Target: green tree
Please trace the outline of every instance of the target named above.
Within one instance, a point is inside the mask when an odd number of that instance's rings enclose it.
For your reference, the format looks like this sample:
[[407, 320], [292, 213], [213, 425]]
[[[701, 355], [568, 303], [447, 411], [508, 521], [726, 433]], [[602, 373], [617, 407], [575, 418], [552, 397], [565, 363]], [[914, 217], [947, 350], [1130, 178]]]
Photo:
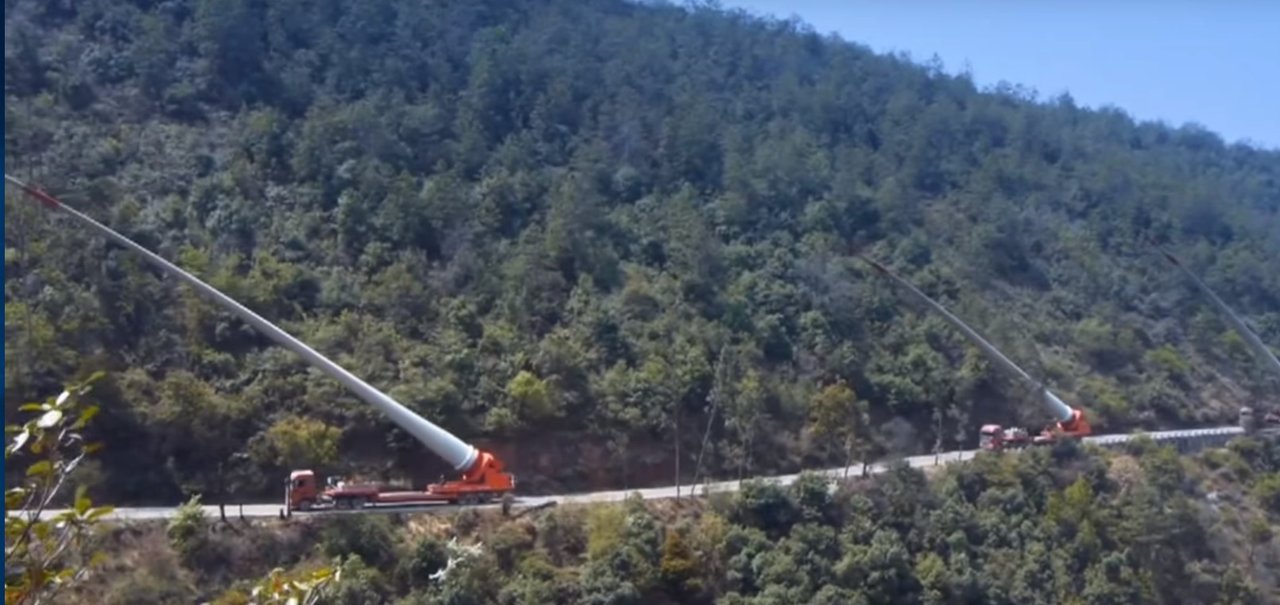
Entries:
[[179, 371], [168, 374], [156, 384], [136, 373], [129, 379], [138, 378], [133, 396], [150, 399], [146, 404], [138, 404], [147, 423], [157, 432], [163, 454], [168, 454], [164, 464], [186, 493], [223, 497], [227, 494], [230, 474], [227, 464], [241, 447], [237, 437], [242, 434], [248, 411], [243, 401], [227, 397], [219, 393], [206, 381], [187, 371]]
[[1262, 602], [1257, 587], [1237, 565], [1230, 565], [1221, 576], [1218, 598], [1213, 605], [1255, 605]]
[[1248, 555], [1250, 564], [1253, 564], [1259, 548], [1266, 549], [1272, 541], [1275, 534], [1271, 526], [1265, 518], [1259, 517], [1253, 517], [1248, 523], [1246, 527], [1246, 536], [1249, 542]]
[[828, 385], [815, 394], [810, 404], [810, 429], [816, 436], [828, 438], [833, 445], [841, 446], [843, 450], [847, 476], [848, 466], [852, 464], [855, 455], [860, 454], [862, 472], [865, 476], [869, 444], [862, 442], [866, 436], [869, 422], [865, 403], [859, 399], [853, 389], [843, 382]]
[[683, 532], [677, 527], [666, 530], [659, 567], [660, 577], [669, 595], [678, 602], [684, 603], [701, 592], [700, 570], [692, 550], [686, 542]]
[[555, 399], [547, 382], [528, 371], [522, 370], [513, 377], [506, 387], [506, 392], [512, 401], [519, 416], [533, 422], [556, 415], [558, 411]]
[[1263, 508], [1263, 509], [1274, 513], [1280, 510], [1280, 473], [1272, 473], [1259, 479], [1252, 490], [1254, 498]]
[[287, 416], [272, 423], [262, 435], [261, 440], [252, 448], [253, 456], [261, 463], [271, 468], [291, 468], [328, 469], [338, 461], [338, 447], [341, 434], [340, 430], [317, 419], [294, 416]]
[[948, 573], [945, 563], [936, 553], [927, 553], [917, 561], [915, 573], [920, 580], [922, 588], [921, 599], [925, 605], [946, 605], [951, 602]]
[[589, 511], [586, 520], [586, 552], [591, 559], [599, 559], [607, 556], [621, 545], [626, 519], [626, 511], [619, 506], [606, 506], [594, 507]]
[[737, 454], [738, 478], [743, 479], [752, 468], [753, 442], [758, 432], [760, 423], [765, 413], [766, 393], [761, 373], [754, 369], [748, 369], [735, 386], [734, 390], [736, 397], [728, 403], [726, 411], [726, 421], [738, 442]]

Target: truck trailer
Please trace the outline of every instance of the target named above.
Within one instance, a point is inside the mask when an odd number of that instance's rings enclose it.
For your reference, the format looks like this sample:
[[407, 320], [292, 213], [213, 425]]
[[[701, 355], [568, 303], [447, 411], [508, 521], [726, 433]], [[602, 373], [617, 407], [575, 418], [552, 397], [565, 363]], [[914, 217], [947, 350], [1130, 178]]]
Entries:
[[[470, 484], [452, 485], [445, 480], [428, 485], [425, 490], [408, 490], [369, 483], [349, 483], [338, 477], [329, 477], [323, 489], [319, 488], [319, 478], [313, 470], [296, 470], [291, 472], [286, 488], [285, 501], [289, 511], [343, 510], [360, 509], [368, 507], [400, 507], [426, 505], [469, 505], [491, 503], [510, 491], [499, 488], [489, 488], [482, 484]], [[515, 487], [513, 478], [511, 488]]]

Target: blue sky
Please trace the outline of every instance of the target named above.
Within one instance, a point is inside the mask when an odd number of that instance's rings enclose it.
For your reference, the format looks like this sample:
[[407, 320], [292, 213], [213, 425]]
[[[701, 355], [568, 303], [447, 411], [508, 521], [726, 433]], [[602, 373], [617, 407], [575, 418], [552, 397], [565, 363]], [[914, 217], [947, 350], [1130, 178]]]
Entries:
[[1082, 107], [1118, 106], [1138, 120], [1161, 120], [1175, 126], [1194, 121], [1221, 135], [1229, 143], [1247, 139], [1262, 147], [1280, 150], [1280, 1], [1244, 0], [1218, 2], [1182, 0], [1058, 1], [975, 0], [944, 2], [937, 0], [722, 0], [722, 7], [785, 18], [795, 15], [821, 33], [837, 32], [843, 38], [870, 46], [875, 52], [906, 51], [919, 63], [936, 53], [950, 73], [961, 71], [967, 65], [979, 87], [1005, 80], [1035, 88], [1043, 99], [1067, 91]]

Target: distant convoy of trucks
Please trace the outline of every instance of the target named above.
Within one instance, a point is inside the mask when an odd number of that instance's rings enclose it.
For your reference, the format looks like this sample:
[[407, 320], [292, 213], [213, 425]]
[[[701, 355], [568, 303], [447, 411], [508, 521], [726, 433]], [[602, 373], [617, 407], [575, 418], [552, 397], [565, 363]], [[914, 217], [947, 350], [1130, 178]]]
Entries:
[[[1156, 246], [1158, 252], [1182, 272], [1197, 288], [1225, 317], [1244, 340], [1259, 362], [1272, 371], [1272, 376], [1280, 382], [1280, 361], [1253, 330], [1201, 280], [1194, 275], [1182, 262], [1169, 252]], [[1275, 402], [1272, 407], [1264, 412], [1261, 425], [1257, 421], [1255, 411], [1251, 406], [1243, 406], [1239, 411], [1239, 423], [1246, 433], [1254, 433], [1260, 431], [1268, 433], [1280, 432], [1280, 409], [1275, 408], [1280, 402]]]
[[[979, 430], [979, 449], [997, 451], [1051, 445], [1063, 439], [1078, 439], [1088, 436], [1092, 430], [1082, 410], [1067, 405], [1057, 396], [1011, 361], [975, 331], [941, 305], [879, 263], [863, 257], [864, 261], [882, 275], [889, 278], [919, 302], [932, 309], [971, 341], [998, 367], [1017, 380], [1037, 391], [1056, 422], [1034, 433], [1024, 427], [1005, 427], [998, 424], [984, 424]], [[1268, 349], [1259, 336], [1210, 289], [1170, 253], [1157, 247], [1158, 252], [1180, 269], [1223, 314], [1243, 338], [1257, 358], [1280, 378], [1280, 360]], [[1247, 434], [1269, 434], [1280, 433], [1280, 410], [1272, 409], [1263, 411], [1261, 421], [1254, 407], [1244, 406], [1238, 412], [1238, 423]]]
[[[349, 484], [333, 476], [321, 488], [320, 479], [313, 470], [293, 470], [285, 483], [285, 506], [289, 512], [334, 509], [359, 509], [364, 507], [486, 503], [515, 494], [516, 479], [494, 453], [480, 450], [418, 415], [221, 292], [122, 235], [66, 205], [45, 192], [6, 174], [5, 179], [51, 210], [61, 211], [88, 228], [139, 254], [166, 273], [182, 281], [339, 382], [460, 472], [459, 478], [431, 484], [423, 490], [395, 490], [372, 484]], [[1093, 432], [1082, 410], [1069, 405], [1009, 359], [966, 324], [928, 296], [878, 262], [865, 257], [859, 257], [881, 275], [889, 279], [917, 301], [933, 310], [973, 343], [996, 367], [1037, 392], [1054, 421], [1036, 433], [1024, 428], [987, 424], [980, 428], [979, 449], [995, 452], [1079, 439]], [[1280, 361], [1230, 308], [1168, 252], [1160, 252], [1185, 273], [1208, 298], [1218, 307], [1250, 346], [1254, 353], [1280, 376]], [[1280, 432], [1280, 411], [1265, 410], [1260, 422], [1253, 407], [1243, 407], [1239, 413], [1239, 422], [1246, 432]]]
[[935, 301], [905, 280], [874, 260], [862, 256], [864, 261], [880, 274], [888, 278], [918, 301], [936, 312], [980, 349], [993, 364], [1015, 379], [1038, 392], [1045, 406], [1057, 421], [1033, 435], [1029, 430], [1019, 427], [1005, 427], [995, 424], [987, 424], [980, 428], [980, 449], [995, 451], [1020, 448], [1032, 445], [1050, 445], [1062, 439], [1077, 439], [1090, 435], [1092, 430], [1082, 410], [1071, 407], [1014, 363], [974, 330]]

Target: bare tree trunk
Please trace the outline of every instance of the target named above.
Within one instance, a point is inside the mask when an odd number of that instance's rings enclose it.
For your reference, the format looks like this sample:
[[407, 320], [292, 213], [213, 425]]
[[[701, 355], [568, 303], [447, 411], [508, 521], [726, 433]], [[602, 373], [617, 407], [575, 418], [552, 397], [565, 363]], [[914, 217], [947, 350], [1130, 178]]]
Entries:
[[847, 435], [845, 442], [845, 461], [843, 477], [847, 480], [854, 455], [854, 449], [853, 440], [851, 435]]
[[858, 449], [860, 460], [861, 469], [860, 473], [862, 478], [868, 477], [868, 464], [867, 460], [869, 455], [869, 448], [863, 443]]
[[754, 438], [755, 430], [757, 423], [757, 416], [754, 412], [748, 422], [745, 433], [743, 456], [740, 460], [738, 481], [741, 482], [745, 475], [745, 471], [749, 470], [751, 466], [752, 450], [752, 445]]
[[216, 468], [215, 487], [218, 500], [220, 519], [224, 524], [229, 524], [225, 510], [225, 504], [227, 493], [226, 487], [225, 466], [225, 461], [219, 461]]
[[739, 454], [737, 479], [740, 483], [743, 480], [747, 458], [750, 450], [750, 440], [749, 433], [740, 436], [740, 446], [742, 450]]
[[680, 480], [681, 476], [680, 471], [680, 407], [677, 402], [674, 412], [674, 456], [675, 454], [674, 466], [676, 495], [676, 499], [679, 500], [681, 495], [681, 489]]
[[226, 514], [225, 507], [225, 503], [219, 503], [219, 509], [222, 525], [237, 534], [242, 534], [241, 530], [229, 521]]
[[695, 467], [694, 483], [695, 489], [698, 483], [702, 478], [703, 462], [717, 410], [721, 399], [721, 395], [725, 380], [724, 371], [727, 347], [722, 346], [718, 356], [715, 373], [715, 379], [713, 383], [711, 392], [707, 395], [707, 401], [710, 405], [707, 422]]
[[695, 473], [693, 479], [693, 485], [696, 487], [703, 478], [703, 462], [708, 443], [714, 417], [715, 409], [714, 404], [708, 418], [707, 424], [695, 464]]
[[629, 436], [624, 435], [622, 438], [622, 453], [623, 489], [629, 489], [629, 479], [630, 459], [629, 452]]
[[933, 451], [935, 458], [934, 465], [937, 466], [939, 462], [941, 453], [943, 446], [942, 425], [943, 417], [943, 412], [940, 403], [934, 405], [935, 435], [935, 441]]

